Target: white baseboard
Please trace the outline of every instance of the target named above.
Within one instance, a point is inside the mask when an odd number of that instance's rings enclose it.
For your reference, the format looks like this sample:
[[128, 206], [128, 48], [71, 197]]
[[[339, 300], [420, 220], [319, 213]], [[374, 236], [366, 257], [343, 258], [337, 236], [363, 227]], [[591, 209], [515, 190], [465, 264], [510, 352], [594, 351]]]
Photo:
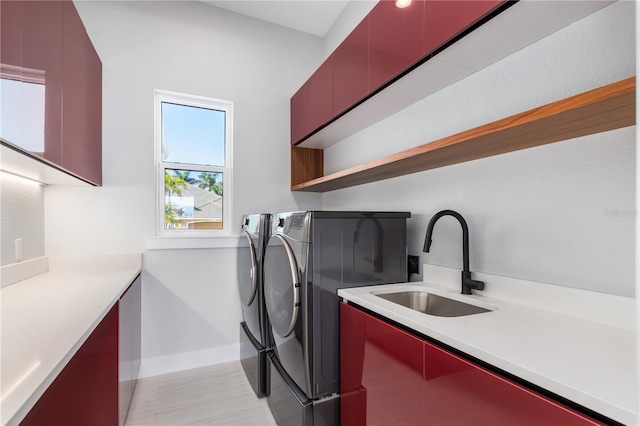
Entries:
[[205, 349], [162, 356], [147, 358], [142, 359], [138, 378], [149, 377], [181, 371], [234, 361], [240, 359], [240, 344], [234, 344], [225, 346]]

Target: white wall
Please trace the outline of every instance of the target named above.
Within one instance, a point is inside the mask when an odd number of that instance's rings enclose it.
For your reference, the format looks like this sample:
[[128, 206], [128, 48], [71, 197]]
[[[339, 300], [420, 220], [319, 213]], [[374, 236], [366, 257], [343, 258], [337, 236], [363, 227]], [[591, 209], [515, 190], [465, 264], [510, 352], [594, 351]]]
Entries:
[[[103, 63], [103, 188], [46, 187], [45, 194], [46, 254], [143, 252], [143, 374], [154, 374], [235, 358], [241, 309], [236, 295], [236, 249], [144, 250], [144, 238], [154, 235], [153, 89], [157, 88], [230, 100], [235, 103], [234, 193], [233, 217], [235, 230], [243, 213], [313, 208], [409, 210], [415, 214], [409, 225], [411, 252], [418, 254], [428, 218], [440, 208], [457, 208], [471, 224], [472, 269], [622, 294], [632, 294], [633, 217], [606, 216], [606, 210], [635, 209], [633, 177], [635, 142], [632, 129], [589, 138], [583, 143], [568, 142], [320, 195], [289, 192], [289, 99], [326, 56], [325, 45], [339, 43], [323, 40], [194, 2], [77, 2], [77, 7]], [[403, 141], [415, 144], [446, 134], [527, 109], [548, 98], [554, 100], [634, 74], [633, 5], [615, 5], [451, 87], [326, 151], [327, 168], [348, 166], [339, 157], [349, 157], [355, 164], [364, 161], [365, 151], [375, 156], [404, 149]], [[444, 219], [438, 226], [432, 254], [422, 260], [453, 267], [459, 264], [458, 230]]]
[[[322, 208], [395, 209], [411, 211], [409, 242], [410, 252], [421, 255], [423, 262], [459, 268], [462, 264], [459, 224], [450, 218], [443, 218], [436, 226], [431, 254], [420, 254], [428, 221], [438, 210], [450, 208], [459, 211], [469, 222], [471, 238], [471, 270], [628, 296], [635, 294], [636, 146], [635, 127], [596, 135], [324, 194]], [[505, 117], [559, 99], [635, 75], [635, 3], [626, 1], [616, 3], [556, 33], [352, 136], [325, 151], [325, 172], [335, 171]], [[508, 19], [509, 10], [497, 18]]]
[[236, 249], [144, 250], [144, 238], [154, 236], [154, 189], [153, 89], [161, 89], [234, 101], [234, 160], [233, 229], [239, 229], [241, 215], [246, 213], [301, 209], [321, 206], [321, 196], [314, 194], [292, 194], [289, 190], [289, 99], [313, 71], [323, 56], [322, 39], [249, 18], [197, 2], [116, 2], [81, 2], [76, 5], [103, 64], [103, 188], [48, 187], [45, 193], [47, 254], [143, 252], [143, 374], [154, 374], [238, 357], [237, 348], [241, 315], [236, 280]]
[[44, 256], [45, 247], [44, 234], [44, 187], [36, 183], [5, 173], [0, 173], [0, 234], [1, 238], [0, 253], [0, 266], [15, 263], [15, 239], [22, 239], [23, 245], [23, 260]]

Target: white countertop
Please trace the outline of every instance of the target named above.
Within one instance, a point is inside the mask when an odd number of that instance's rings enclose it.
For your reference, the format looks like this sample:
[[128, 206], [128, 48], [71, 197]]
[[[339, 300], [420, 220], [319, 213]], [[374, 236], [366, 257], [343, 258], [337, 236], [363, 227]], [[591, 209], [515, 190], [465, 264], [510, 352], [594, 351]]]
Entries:
[[[459, 294], [460, 271], [425, 265], [425, 277], [438, 277], [438, 284], [425, 281], [338, 290], [338, 295], [344, 299], [457, 349], [574, 402], [625, 424], [637, 424], [637, 407], [638, 403], [635, 316], [635, 299], [527, 282], [475, 273], [473, 278], [485, 281], [487, 291], [468, 296]], [[424, 290], [492, 309], [492, 312], [466, 316], [449, 318], [426, 315], [378, 297], [373, 293], [388, 293], [414, 289]], [[532, 297], [530, 306], [525, 301], [514, 302], [514, 289], [522, 288], [525, 293], [535, 292], [534, 287], [540, 287], [545, 295]], [[609, 318], [603, 318], [600, 311], [592, 313], [592, 319], [580, 305], [595, 304], [597, 309], [611, 311]], [[540, 309], [547, 305], [565, 306], [567, 312]], [[502, 299], [498, 290], [503, 286], [506, 290]]]
[[69, 256], [36, 259], [30, 266], [28, 262], [3, 269], [3, 280], [16, 274], [8, 270], [18, 268], [35, 270], [45, 264], [44, 271], [38, 270], [39, 274], [8, 285], [4, 282], [0, 294], [1, 322], [1, 354], [0, 423], [12, 425], [20, 422], [91, 333], [141, 271], [141, 254], [109, 256]]

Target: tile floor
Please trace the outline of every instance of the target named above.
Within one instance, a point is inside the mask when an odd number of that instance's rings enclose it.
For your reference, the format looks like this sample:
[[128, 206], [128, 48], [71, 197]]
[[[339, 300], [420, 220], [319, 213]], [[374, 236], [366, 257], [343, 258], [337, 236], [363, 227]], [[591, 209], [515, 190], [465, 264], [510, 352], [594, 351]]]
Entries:
[[191, 425], [258, 426], [275, 426], [276, 423], [270, 411], [265, 398], [257, 398], [246, 377], [239, 361], [158, 376], [138, 379], [125, 426], [142, 425], [159, 425], [168, 426]]

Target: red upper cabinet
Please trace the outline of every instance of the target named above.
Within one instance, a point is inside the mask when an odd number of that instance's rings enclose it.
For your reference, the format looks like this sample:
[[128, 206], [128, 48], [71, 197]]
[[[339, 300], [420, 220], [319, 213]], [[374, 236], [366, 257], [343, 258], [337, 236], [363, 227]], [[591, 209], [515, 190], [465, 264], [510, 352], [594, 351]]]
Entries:
[[369, 31], [368, 18], [366, 17], [338, 47], [333, 54], [333, 110], [335, 115], [338, 115], [352, 106], [368, 94], [368, 69], [369, 53], [368, 49]]
[[423, 54], [429, 54], [483, 18], [506, 1], [498, 0], [483, 0], [451, 1], [444, 0], [442, 1], [424, 1], [424, 31]]
[[21, 67], [22, 63], [22, 34], [23, 6], [25, 2], [17, 1], [0, 1], [0, 62], [3, 66], [2, 75], [6, 72], [4, 66]]
[[[27, 83], [24, 89], [25, 93], [35, 87], [41, 87], [44, 119], [43, 128], [38, 126], [39, 120], [27, 127], [23, 133], [25, 148], [57, 164], [61, 164], [62, 156], [62, 130], [63, 30], [63, 3], [56, 1], [28, 1], [23, 3], [22, 67], [23, 73], [23, 82]], [[31, 112], [39, 107], [31, 103], [37, 101], [30, 96], [25, 101], [29, 106]], [[36, 148], [30, 145], [41, 138], [43, 144], [42, 148]], [[44, 133], [36, 135], [35, 131]], [[26, 120], [31, 121], [32, 116]]]
[[396, 76], [423, 57], [423, 26], [424, 2], [420, 0], [413, 0], [407, 7], [401, 8], [397, 7], [395, 1], [389, 0], [382, 0], [372, 9], [368, 16], [369, 24], [369, 91], [375, 90]]
[[0, 73], [2, 88], [2, 131], [0, 137], [31, 155], [42, 157], [55, 167], [60, 167], [93, 184], [100, 185], [102, 180], [102, 73], [101, 64], [72, 1], [1, 1]]
[[395, 0], [380, 0], [370, 12], [330, 56], [291, 100], [291, 141], [294, 145], [365, 99], [412, 67], [420, 63], [436, 49], [457, 36], [487, 16], [505, 2], [500, 0], [445, 0], [441, 1], [413, 0], [404, 8], [397, 7]]
[[311, 131], [315, 131], [333, 118], [333, 58], [329, 56], [310, 78], [308, 82], [309, 88], [309, 116]]
[[94, 184], [101, 185], [102, 181], [102, 67], [101, 62], [88, 36], [81, 20], [72, 2], [64, 2], [63, 61], [64, 78], [63, 121], [62, 166]]
[[2, 94], [0, 98], [0, 136], [3, 140], [8, 141], [16, 145], [21, 145], [23, 128], [22, 123], [23, 97], [21, 89], [22, 75], [22, 36], [23, 6], [25, 2], [17, 1], [0, 1], [0, 87]]
[[333, 58], [329, 57], [316, 71], [291, 99], [290, 103], [291, 135], [291, 144], [294, 145], [328, 122], [333, 118]]
[[4, 1], [0, 3], [1, 13], [0, 73], [2, 88], [2, 138], [30, 153], [58, 164], [61, 158], [61, 114], [62, 92], [62, 3], [53, 1]]
[[309, 85], [307, 81], [293, 96], [290, 101], [290, 114], [291, 144], [294, 145], [310, 133], [311, 128], [309, 120]]

